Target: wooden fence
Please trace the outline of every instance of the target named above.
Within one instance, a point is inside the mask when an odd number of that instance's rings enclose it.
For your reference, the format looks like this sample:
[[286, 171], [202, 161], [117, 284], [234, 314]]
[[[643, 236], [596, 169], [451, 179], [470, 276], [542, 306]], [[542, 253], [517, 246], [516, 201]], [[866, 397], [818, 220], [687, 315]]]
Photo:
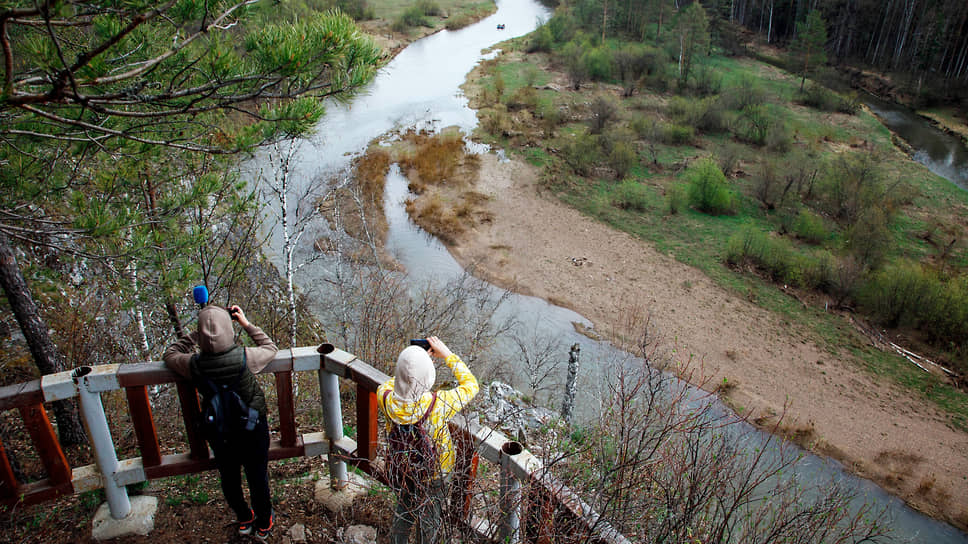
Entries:
[[[200, 412], [199, 398], [193, 385], [167, 369], [161, 362], [82, 367], [29, 382], [0, 388], [0, 410], [18, 410], [48, 477], [31, 483], [18, 482], [0, 442], [0, 504], [39, 503], [61, 496], [103, 488], [113, 518], [123, 519], [131, 509], [125, 486], [154, 479], [215, 469], [214, 460], [196, 425]], [[457, 466], [454, 471], [452, 505], [460, 505], [455, 523], [466, 525], [487, 536], [506, 542], [547, 542], [562, 540], [554, 531], [564, 523], [571, 528], [568, 540], [621, 544], [629, 541], [602, 520], [584, 501], [555, 478], [534, 455], [499, 432], [459, 416], [450, 423], [457, 452]], [[327, 455], [332, 488], [339, 489], [347, 484], [347, 463], [377, 478], [378, 426], [376, 388], [389, 377], [348, 353], [325, 344], [317, 348], [304, 347], [280, 351], [263, 373], [274, 374], [279, 418], [280, 439], [270, 442], [269, 460]], [[94, 465], [70, 467], [45, 410], [45, 403], [77, 397], [96, 461]], [[170, 383], [176, 386], [189, 451], [163, 456], [147, 387]], [[124, 389], [141, 457], [118, 460], [100, 397], [101, 393]], [[325, 431], [298, 434], [292, 385], [294, 372], [317, 372]], [[476, 513], [472, 492], [481, 458], [500, 467], [500, 519], [491, 524]], [[342, 404], [340, 398], [340, 378], [356, 384], [356, 439], [343, 436]]]

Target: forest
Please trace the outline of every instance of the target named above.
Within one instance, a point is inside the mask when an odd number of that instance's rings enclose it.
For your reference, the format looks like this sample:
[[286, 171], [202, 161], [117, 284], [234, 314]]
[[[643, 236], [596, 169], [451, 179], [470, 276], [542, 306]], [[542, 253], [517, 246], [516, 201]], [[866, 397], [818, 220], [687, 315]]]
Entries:
[[[728, 48], [745, 39], [730, 26], [736, 23], [768, 44], [786, 47], [794, 42], [812, 10], [821, 14], [825, 24], [825, 52], [834, 65], [855, 65], [900, 77], [898, 82], [925, 103], [964, 99], [968, 75], [968, 5], [957, 0], [711, 0], [701, 2], [709, 16], [711, 30]], [[605, 34], [618, 31], [643, 38], [650, 24], [654, 27], [653, 36], [660, 36], [661, 27], [672, 19], [680, 7], [685, 7], [689, 2], [667, 2], [660, 0], [601, 2], [590, 0], [574, 3], [582, 18]]]

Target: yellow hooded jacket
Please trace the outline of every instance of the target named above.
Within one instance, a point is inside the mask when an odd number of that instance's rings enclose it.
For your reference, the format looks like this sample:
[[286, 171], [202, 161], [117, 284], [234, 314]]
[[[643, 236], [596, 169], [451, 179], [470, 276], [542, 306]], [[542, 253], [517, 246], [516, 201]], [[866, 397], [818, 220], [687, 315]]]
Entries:
[[[455, 455], [447, 422], [465, 407], [479, 391], [479, 384], [465, 363], [456, 354], [452, 354], [445, 359], [445, 364], [451, 369], [458, 383], [456, 388], [437, 391], [437, 400], [425, 423], [425, 427], [435, 442], [439, 457], [441, 475], [448, 475], [455, 465]], [[393, 391], [395, 378], [391, 378], [377, 388], [377, 403], [388, 418], [388, 431], [390, 423], [405, 424], [416, 424], [427, 411], [432, 401], [433, 392], [426, 392], [415, 402], [407, 402], [396, 399], [392, 393], [386, 396], [386, 405], [384, 405], [384, 391]]]

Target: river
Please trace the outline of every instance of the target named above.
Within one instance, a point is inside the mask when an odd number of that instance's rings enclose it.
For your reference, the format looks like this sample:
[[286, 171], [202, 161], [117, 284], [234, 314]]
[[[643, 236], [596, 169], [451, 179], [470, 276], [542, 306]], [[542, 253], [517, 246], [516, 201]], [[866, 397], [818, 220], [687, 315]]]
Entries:
[[[509, 38], [526, 34], [551, 12], [533, 0], [497, 0], [498, 12], [471, 26], [457, 31], [443, 31], [413, 43], [397, 55], [364, 92], [346, 104], [331, 104], [315, 135], [302, 142], [296, 154], [292, 169], [298, 192], [315, 189], [322, 192], [325, 181], [348, 176], [350, 161], [373, 140], [407, 127], [435, 129], [455, 125], [468, 134], [476, 124], [476, 117], [459, 88], [469, 71], [484, 57], [482, 50]], [[386, 207], [389, 226], [388, 249], [407, 269], [408, 282], [420, 287], [428, 281], [444, 282], [464, 272], [441, 243], [418, 228], [408, 218], [402, 204], [407, 196], [406, 181], [396, 168], [387, 178]], [[870, 482], [850, 475], [836, 462], [806, 454], [795, 470], [807, 479], [822, 481], [833, 480], [847, 482], [859, 495], [887, 506], [897, 542], [968, 543], [968, 536], [950, 526], [917, 513]], [[613, 360], [619, 355], [610, 344], [595, 342], [575, 332], [574, 323], [590, 324], [588, 320], [574, 312], [532, 297], [513, 295], [501, 306], [501, 313], [513, 315], [526, 326], [552, 334], [565, 346], [580, 342], [585, 383], [596, 381], [595, 361]], [[295, 277], [300, 290], [318, 296], [319, 279], [327, 274], [327, 262], [318, 261], [307, 266]], [[329, 229], [321, 220], [303, 238], [302, 259], [313, 251], [311, 241]], [[578, 400], [588, 411], [596, 408], [598, 400], [587, 396]], [[272, 234], [272, 247], [277, 251], [283, 246], [277, 229]], [[265, 155], [249, 164], [251, 169], [263, 166]], [[754, 441], [759, 432], [751, 427], [744, 430]], [[498, 22], [505, 25], [503, 30], [496, 29]]]
[[864, 102], [881, 121], [886, 126], [903, 139], [914, 149], [914, 159], [924, 165], [932, 172], [947, 179], [963, 189], [968, 190], [968, 150], [960, 137], [943, 132], [921, 117], [915, 112], [899, 104], [883, 101], [869, 94], [864, 97]]

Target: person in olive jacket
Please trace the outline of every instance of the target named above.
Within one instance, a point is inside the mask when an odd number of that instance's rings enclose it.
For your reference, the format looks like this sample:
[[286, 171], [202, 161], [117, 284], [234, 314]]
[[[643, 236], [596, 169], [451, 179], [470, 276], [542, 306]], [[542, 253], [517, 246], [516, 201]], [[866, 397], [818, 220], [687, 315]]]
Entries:
[[[249, 322], [240, 306], [221, 307], [209, 304], [199, 311], [197, 331], [179, 339], [166, 350], [162, 358], [169, 369], [197, 384], [203, 377], [219, 385], [236, 384], [236, 390], [243, 401], [259, 413], [259, 419], [253, 430], [239, 429], [224, 437], [224, 441], [209, 440], [220, 476], [222, 490], [226, 500], [239, 521], [239, 533], [245, 535], [252, 534], [264, 542], [274, 524], [268, 480], [268, 457], [269, 437], [265, 396], [255, 376], [271, 362], [278, 350], [274, 342], [258, 327]], [[254, 342], [255, 347], [243, 347], [236, 344], [232, 322], [234, 318]], [[248, 505], [243, 494], [240, 471], [244, 468], [253, 508]]]

